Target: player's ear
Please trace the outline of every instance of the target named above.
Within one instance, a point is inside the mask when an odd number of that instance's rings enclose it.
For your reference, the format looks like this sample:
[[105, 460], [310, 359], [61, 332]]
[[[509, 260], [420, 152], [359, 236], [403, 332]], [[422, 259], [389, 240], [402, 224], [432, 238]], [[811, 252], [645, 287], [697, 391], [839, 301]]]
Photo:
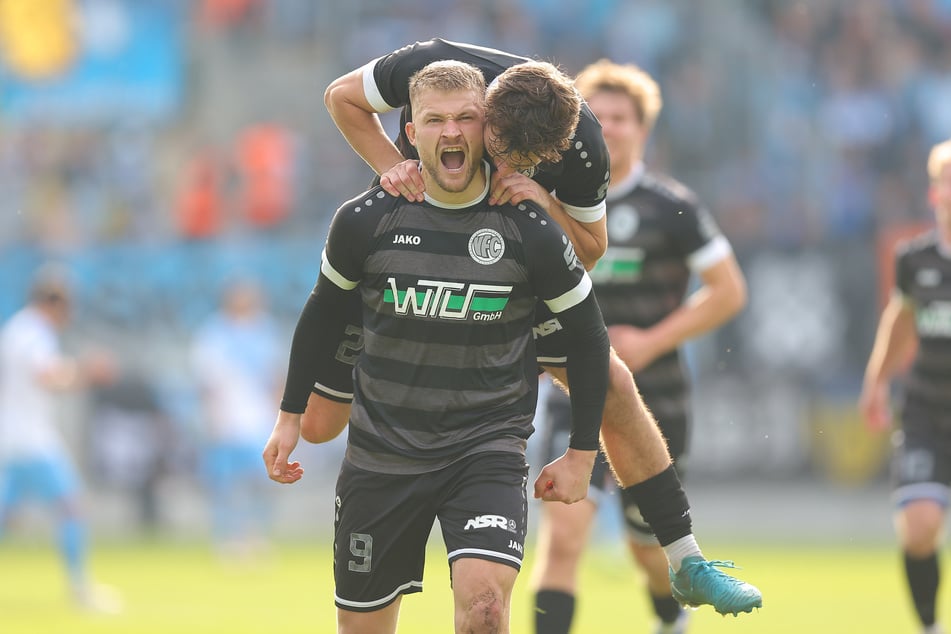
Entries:
[[409, 121], [405, 123], [405, 130], [406, 136], [411, 145], [416, 146], [415, 131], [415, 127], [413, 121]]

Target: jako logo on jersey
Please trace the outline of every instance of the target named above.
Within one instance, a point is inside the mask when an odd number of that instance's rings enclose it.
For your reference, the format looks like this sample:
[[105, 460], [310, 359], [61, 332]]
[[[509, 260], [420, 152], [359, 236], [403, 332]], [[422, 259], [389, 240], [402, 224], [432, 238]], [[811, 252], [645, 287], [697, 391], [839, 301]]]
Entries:
[[481, 515], [469, 519], [464, 528], [466, 531], [475, 529], [490, 528], [499, 528], [511, 532], [516, 532], [516, 525], [515, 521], [499, 515]]
[[415, 235], [403, 234], [396, 234], [393, 238], [392, 244], [404, 244], [419, 245], [421, 244], [421, 240], [420, 236]]
[[493, 264], [497, 262], [502, 258], [505, 248], [505, 244], [501, 234], [494, 230], [487, 228], [482, 228], [473, 233], [469, 240], [468, 245], [469, 254], [475, 262], [485, 265]]
[[457, 320], [465, 320], [471, 315], [474, 321], [493, 321], [501, 319], [503, 310], [509, 299], [508, 295], [514, 288], [510, 285], [468, 284], [433, 280], [418, 280], [415, 286], [411, 286], [403, 290], [397, 289], [395, 279], [391, 277], [387, 279], [390, 287], [384, 291], [383, 303], [393, 303], [396, 315], [407, 315], [412, 311], [413, 316]]

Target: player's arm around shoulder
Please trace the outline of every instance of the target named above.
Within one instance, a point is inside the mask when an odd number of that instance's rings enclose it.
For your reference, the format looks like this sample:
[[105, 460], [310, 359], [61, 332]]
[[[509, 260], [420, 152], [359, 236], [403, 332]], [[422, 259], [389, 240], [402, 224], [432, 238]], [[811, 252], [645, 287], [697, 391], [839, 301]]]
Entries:
[[554, 196], [557, 203], [550, 212], [572, 241], [579, 258], [587, 270], [591, 270], [606, 251], [608, 244], [606, 221], [606, 196], [611, 177], [609, 152], [603, 136], [601, 125], [585, 105], [582, 110], [579, 122], [569, 148], [563, 155], [563, 171], [554, 188]]
[[606, 219], [606, 215], [603, 214], [591, 221], [582, 221], [569, 214], [565, 206], [555, 197], [549, 213], [562, 228], [573, 244], [576, 254], [586, 270], [591, 270], [607, 250], [608, 242]]
[[608, 244], [606, 222], [603, 205], [599, 212], [577, 217], [571, 215], [562, 202], [538, 183], [527, 176], [516, 172], [502, 176], [497, 172], [493, 172], [490, 196], [490, 204], [496, 205], [508, 203], [518, 205], [530, 201], [539, 207], [558, 224], [572, 242], [579, 259], [587, 271], [592, 269], [599, 259], [605, 252]]
[[378, 115], [379, 109], [369, 102], [365, 91], [364, 73], [372, 73], [372, 61], [369, 65], [355, 69], [335, 79], [329, 84], [324, 93], [324, 102], [327, 110], [340, 132], [361, 158], [378, 174], [382, 174], [405, 159], [388, 136]]
[[571, 389], [572, 426], [568, 450], [562, 457], [543, 468], [534, 486], [535, 496], [544, 500], [571, 503], [584, 498], [599, 443], [599, 434], [608, 384], [610, 348], [605, 324], [593, 292], [590, 278], [579, 261], [567, 236], [545, 213], [538, 210], [536, 218], [538, 227], [526, 242], [526, 256], [537, 295], [556, 314], [564, 329], [568, 379]]

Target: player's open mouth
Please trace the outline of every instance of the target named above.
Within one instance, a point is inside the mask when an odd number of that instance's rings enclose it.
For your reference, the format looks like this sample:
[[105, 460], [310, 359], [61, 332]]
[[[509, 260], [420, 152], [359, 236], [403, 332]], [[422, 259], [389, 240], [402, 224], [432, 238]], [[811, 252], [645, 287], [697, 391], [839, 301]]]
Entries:
[[463, 168], [465, 161], [465, 154], [461, 148], [455, 147], [444, 149], [440, 155], [440, 159], [443, 166], [452, 172], [459, 171]]

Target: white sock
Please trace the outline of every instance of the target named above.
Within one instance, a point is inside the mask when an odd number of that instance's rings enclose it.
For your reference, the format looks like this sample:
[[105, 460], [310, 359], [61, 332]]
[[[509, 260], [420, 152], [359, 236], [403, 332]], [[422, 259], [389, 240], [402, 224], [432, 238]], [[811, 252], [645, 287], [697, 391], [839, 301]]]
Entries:
[[704, 557], [693, 535], [689, 534], [663, 547], [669, 563], [674, 572], [679, 571], [682, 562], [685, 557], [692, 556]]

